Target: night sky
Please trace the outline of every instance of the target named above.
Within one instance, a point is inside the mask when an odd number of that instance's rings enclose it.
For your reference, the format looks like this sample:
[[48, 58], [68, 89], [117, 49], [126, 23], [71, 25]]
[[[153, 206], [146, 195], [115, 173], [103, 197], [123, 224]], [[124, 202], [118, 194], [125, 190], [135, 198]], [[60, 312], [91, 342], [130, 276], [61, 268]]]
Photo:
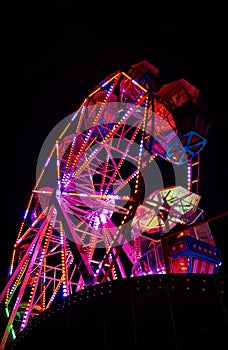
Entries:
[[[35, 182], [36, 162], [42, 145], [52, 128], [65, 117], [77, 109], [91, 90], [108, 75], [120, 68], [128, 68], [133, 64], [146, 59], [159, 69], [160, 80], [168, 82], [184, 78], [201, 90], [208, 110], [208, 117], [212, 125], [207, 144], [201, 153], [200, 193], [202, 198], [200, 205], [205, 211], [205, 215], [209, 217], [228, 211], [227, 190], [227, 144], [228, 140], [227, 113], [225, 103], [222, 72], [225, 67], [223, 39], [225, 40], [224, 29], [221, 23], [215, 29], [214, 22], [216, 15], [213, 9], [207, 9], [207, 16], [192, 3], [190, 7], [180, 9], [176, 4], [148, 10], [145, 4], [140, 8], [127, 8], [123, 11], [117, 7], [115, 11], [106, 9], [103, 15], [96, 6], [88, 11], [69, 7], [69, 1], [52, 3], [47, 1], [46, 5], [34, 7], [20, 3], [17, 7], [7, 8], [2, 11], [1, 30], [1, 100], [2, 146], [1, 151], [2, 199], [0, 255], [1, 261], [1, 287], [5, 284], [6, 274], [12, 249], [26, 205]], [[227, 230], [228, 216], [211, 224], [216, 242], [221, 249], [224, 262], [221, 270], [227, 273]]]

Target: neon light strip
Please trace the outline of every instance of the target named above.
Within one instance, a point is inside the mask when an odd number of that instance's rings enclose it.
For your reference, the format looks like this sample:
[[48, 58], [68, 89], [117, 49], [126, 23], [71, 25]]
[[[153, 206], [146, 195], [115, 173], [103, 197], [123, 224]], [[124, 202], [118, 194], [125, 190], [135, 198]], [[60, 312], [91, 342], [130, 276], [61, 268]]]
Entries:
[[23, 239], [25, 239], [26, 236], [31, 232], [33, 228], [45, 215], [47, 213], [48, 207], [46, 207], [38, 217], [32, 224], [26, 232], [16, 241], [15, 246], [16, 247], [20, 244]]
[[63, 181], [64, 182], [67, 172], [68, 174], [69, 166], [70, 162], [73, 151], [75, 144], [76, 140], [76, 136], [74, 136], [73, 141], [72, 141], [70, 150], [67, 160], [65, 171], [63, 178], [62, 182]]
[[[17, 277], [14, 283], [11, 288], [10, 290], [9, 288], [9, 292], [6, 299], [5, 303], [8, 304], [9, 304], [14, 292], [15, 292], [16, 288], [20, 285], [22, 276], [23, 276], [24, 272], [25, 272], [28, 265], [29, 260], [28, 258], [22, 266], [20, 272]], [[30, 254], [28, 255], [31, 255], [33, 250], [32, 250]], [[33, 248], [34, 250], [34, 245]]]
[[60, 188], [60, 167], [59, 152], [59, 143], [60, 142], [56, 141], [56, 165], [57, 173], [58, 185], [59, 190]]
[[95, 90], [95, 91], [92, 92], [87, 96], [91, 97], [103, 87], [109, 83], [110, 82], [115, 79], [120, 75], [122, 74], [118, 72], [117, 74], [112, 77], [107, 81], [103, 84], [103, 86], [102, 85]]
[[[130, 143], [130, 140], [125, 151], [125, 155], [124, 155], [119, 163], [117, 168], [116, 168], [114, 173], [106, 189], [106, 193], [107, 193], [110, 187], [110, 186], [114, 181], [114, 180], [118, 173], [125, 159], [126, 158], [131, 146], [135, 139], [140, 129], [138, 128], [136, 128], [132, 137], [131, 142]], [[139, 127], [141, 124], [140, 122]]]
[[45, 286], [46, 282], [46, 257], [44, 257], [43, 272], [42, 290], [42, 309], [45, 310], [46, 302], [46, 290]]
[[[92, 129], [88, 130], [88, 131], [84, 141], [81, 146], [75, 158], [74, 159], [73, 163], [71, 167], [73, 168], [71, 169], [75, 169], [77, 163], [80, 159], [80, 155], [84, 152], [86, 146], [87, 140], [88, 140], [90, 135], [92, 131]], [[65, 185], [64, 187], [66, 188], [69, 184], [71, 182], [70, 178], [72, 175], [72, 173], [68, 173], [63, 182]]]
[[61, 280], [57, 285], [48, 303], [46, 307], [46, 309], [48, 309], [52, 303], [61, 286], [63, 281]]
[[[20, 236], [24, 226], [26, 218], [27, 218], [28, 213], [32, 200], [34, 196], [34, 193], [31, 194], [26, 210], [25, 209], [25, 213], [24, 218], [21, 224], [17, 237], [16, 241], [18, 240]], [[13, 272], [14, 263], [15, 253], [16, 255], [16, 251], [14, 248], [13, 252], [10, 265], [9, 276], [11, 276]]]
[[17, 276], [20, 272], [23, 265], [33, 249], [38, 238], [36, 234], [35, 236], [27, 251], [19, 263], [19, 264], [12, 274], [7, 283], [7, 284], [3, 290], [0, 296], [0, 304], [3, 299], [6, 293], [8, 294], [10, 285], [11, 285]]
[[[105, 106], [110, 95], [114, 89], [114, 88], [116, 85], [117, 81], [117, 78], [113, 79], [116, 80], [116, 81], [112, 82], [114, 83], [112, 84], [107, 92], [107, 93], [102, 103], [100, 103], [100, 107], [98, 113], [97, 111], [96, 119], [95, 117], [93, 121], [92, 124], [93, 125], [97, 126], [97, 121], [99, 118], [101, 113], [105, 107]], [[97, 106], [96, 104], [95, 106]]]
[[192, 189], [192, 184], [191, 186], [192, 180], [192, 168], [191, 159], [188, 163], [187, 174], [187, 189], [190, 190]]
[[[38, 271], [34, 272], [35, 274], [33, 284], [31, 287], [31, 289], [28, 301], [22, 321], [21, 325], [20, 330], [23, 330], [27, 324], [34, 304], [33, 304], [35, 296], [42, 270], [45, 254], [50, 241], [50, 238], [52, 230], [52, 224], [50, 223], [46, 233], [46, 224], [44, 227], [44, 237], [43, 249], [40, 255], [37, 267]], [[51, 221], [53, 218], [53, 214], [50, 218]], [[33, 271], [35, 271], [35, 267]], [[54, 210], [53, 213], [54, 215]]]
[[48, 194], [46, 195], [51, 194], [53, 193], [53, 191], [39, 190], [33, 190], [33, 193], [42, 194]]
[[128, 75], [124, 72], [121, 73], [126, 77], [131, 81], [132, 81], [132, 83], [136, 85], [145, 92], [147, 92], [147, 89], [146, 89], [137, 82], [134, 80]]
[[95, 198], [110, 199], [128, 200], [133, 200], [133, 197], [127, 196], [112, 195], [94, 194], [79, 193], [71, 192], [62, 192], [62, 195], [67, 195], [79, 197]]

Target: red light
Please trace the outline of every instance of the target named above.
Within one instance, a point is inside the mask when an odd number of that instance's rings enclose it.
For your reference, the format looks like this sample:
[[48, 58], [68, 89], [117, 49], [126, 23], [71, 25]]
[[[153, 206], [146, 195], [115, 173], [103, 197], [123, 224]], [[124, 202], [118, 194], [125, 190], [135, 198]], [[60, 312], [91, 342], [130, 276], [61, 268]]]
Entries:
[[188, 271], [188, 262], [187, 257], [180, 257], [178, 258], [173, 260], [172, 262], [173, 272], [176, 273], [187, 273]]

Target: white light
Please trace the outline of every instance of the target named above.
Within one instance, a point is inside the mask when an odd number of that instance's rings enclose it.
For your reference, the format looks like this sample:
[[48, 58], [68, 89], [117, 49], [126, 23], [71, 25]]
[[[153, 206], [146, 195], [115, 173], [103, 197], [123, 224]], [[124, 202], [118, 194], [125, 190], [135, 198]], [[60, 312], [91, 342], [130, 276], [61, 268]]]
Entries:
[[46, 162], [45, 165], [46, 168], [50, 160], [50, 157], [49, 157]]
[[77, 115], [77, 113], [75, 113], [71, 119], [71, 121], [75, 121], [74, 120]]
[[106, 224], [107, 223], [106, 216], [104, 214], [100, 214], [100, 217], [102, 224]]
[[26, 219], [28, 212], [28, 208], [25, 212], [24, 217], [24, 219]]

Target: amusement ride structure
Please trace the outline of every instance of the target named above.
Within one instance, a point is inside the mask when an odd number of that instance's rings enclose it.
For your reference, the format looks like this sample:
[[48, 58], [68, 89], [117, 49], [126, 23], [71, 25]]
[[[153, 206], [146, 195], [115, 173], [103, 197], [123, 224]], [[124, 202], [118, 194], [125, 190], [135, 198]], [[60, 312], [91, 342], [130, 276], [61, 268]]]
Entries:
[[[55, 303], [83, 291], [92, 286], [101, 285], [123, 279], [133, 279], [142, 276], [158, 277], [162, 275], [197, 274], [217, 274], [221, 264], [220, 250], [216, 246], [208, 223], [204, 219], [204, 212], [200, 205], [199, 181], [200, 169], [200, 154], [206, 143], [209, 127], [204, 108], [201, 103], [200, 91], [184, 79], [164, 84], [159, 81], [158, 69], [146, 60], [133, 65], [127, 70], [118, 70], [106, 78], [92, 90], [76, 112], [65, 118], [51, 134], [49, 140], [42, 149], [37, 169], [37, 180], [28, 203], [13, 250], [6, 286], [0, 295], [5, 304], [5, 331], [3, 335], [1, 349], [7, 344], [13, 344], [33, 320], [49, 310]], [[50, 148], [50, 139], [54, 141]]]

